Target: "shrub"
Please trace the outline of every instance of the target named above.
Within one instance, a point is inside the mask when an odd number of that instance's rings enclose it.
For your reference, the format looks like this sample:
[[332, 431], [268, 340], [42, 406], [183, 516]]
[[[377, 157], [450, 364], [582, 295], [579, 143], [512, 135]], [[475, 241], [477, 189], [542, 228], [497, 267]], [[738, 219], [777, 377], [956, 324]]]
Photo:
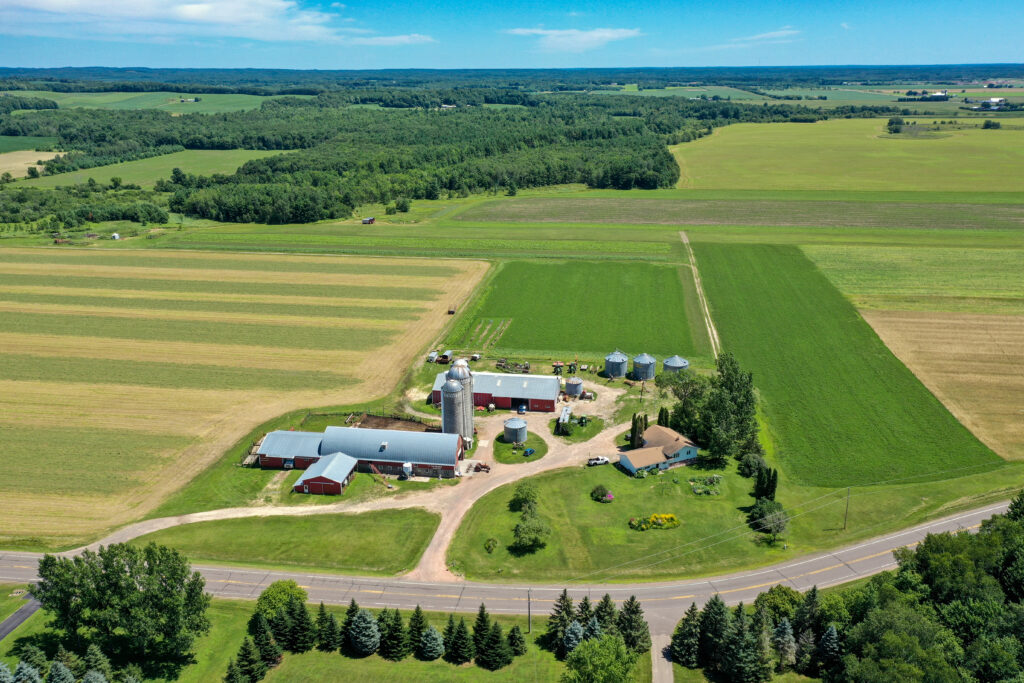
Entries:
[[513, 497], [510, 502], [510, 509], [514, 511], [521, 511], [525, 508], [535, 507], [539, 498], [538, 488], [531, 482], [525, 481], [518, 484], [514, 491]]
[[611, 503], [614, 499], [614, 495], [603, 485], [597, 485], [591, 491], [590, 496], [595, 502], [604, 503]]
[[707, 477], [697, 478], [690, 481], [691, 487], [693, 492], [698, 495], [720, 495], [719, 485], [722, 478], [720, 475], [711, 475]]
[[675, 515], [670, 513], [655, 513], [648, 517], [636, 518], [631, 518], [629, 521], [630, 528], [640, 531], [645, 531], [651, 529], [669, 529], [678, 527], [681, 523]]
[[648, 474], [647, 470], [641, 469], [640, 469], [635, 472], [634, 477], [638, 479], [642, 479], [647, 478]]
[[491, 537], [486, 540], [485, 544], [485, 549], [489, 555], [495, 550], [498, 545], [498, 539]]

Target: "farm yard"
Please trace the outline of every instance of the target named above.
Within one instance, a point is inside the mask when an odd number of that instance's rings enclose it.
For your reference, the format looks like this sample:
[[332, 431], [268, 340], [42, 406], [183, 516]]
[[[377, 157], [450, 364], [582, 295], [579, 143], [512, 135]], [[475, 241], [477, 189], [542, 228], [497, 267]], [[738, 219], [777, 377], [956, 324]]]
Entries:
[[[51, 251], [6, 249], [0, 255], [0, 306], [6, 322], [0, 334], [0, 419], [7, 445], [0, 467], [0, 486], [7, 514], [0, 524], [0, 542], [9, 547], [62, 547], [82, 541], [116, 525], [144, 515], [210, 465], [235, 442], [260, 423], [297, 408], [348, 403], [391, 393], [425, 341], [441, 332], [449, 303], [464, 301], [488, 266], [484, 263], [202, 253], [179, 254], [168, 251]], [[41, 453], [62, 453], [46, 464], [36, 457]]]

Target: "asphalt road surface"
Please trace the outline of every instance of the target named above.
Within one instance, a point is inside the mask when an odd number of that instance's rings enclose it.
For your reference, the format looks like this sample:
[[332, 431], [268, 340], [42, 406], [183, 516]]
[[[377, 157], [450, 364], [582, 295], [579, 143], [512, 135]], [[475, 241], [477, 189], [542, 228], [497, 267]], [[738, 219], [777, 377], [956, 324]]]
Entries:
[[[893, 549], [915, 545], [929, 533], [976, 529], [983, 520], [1006, 509], [1006, 502], [936, 520], [831, 552], [820, 553], [763, 568], [714, 577], [677, 582], [592, 585], [546, 585], [486, 584], [470, 582], [425, 583], [395, 578], [377, 578], [194, 565], [206, 578], [208, 592], [219, 598], [255, 599], [268, 584], [279, 579], [294, 579], [308, 591], [310, 601], [346, 605], [353, 597], [361, 606], [412, 609], [418, 604], [425, 610], [445, 612], [474, 612], [482, 601], [492, 613], [533, 614], [536, 626], [541, 627], [564, 586], [576, 600], [586, 595], [594, 602], [608, 592], [619, 604], [634, 594], [644, 607], [656, 646], [667, 644], [667, 637], [692, 601], [700, 605], [717, 593], [729, 604], [752, 602], [760, 592], [781, 583], [802, 591], [814, 586], [828, 587], [894, 568]], [[39, 553], [0, 552], [0, 582], [35, 582]], [[671, 680], [671, 668], [662, 657], [655, 656], [655, 680]]]

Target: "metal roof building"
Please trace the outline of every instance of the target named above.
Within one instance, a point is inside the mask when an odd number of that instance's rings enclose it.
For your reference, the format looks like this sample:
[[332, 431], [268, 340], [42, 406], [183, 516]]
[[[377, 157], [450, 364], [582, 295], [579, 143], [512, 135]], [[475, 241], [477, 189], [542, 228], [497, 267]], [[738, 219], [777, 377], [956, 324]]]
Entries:
[[311, 465], [302, 473], [293, 486], [294, 491], [305, 493], [340, 495], [350, 480], [357, 466], [357, 460], [343, 453], [331, 453], [324, 456]]
[[360, 461], [387, 462], [402, 464], [406, 462], [432, 466], [456, 466], [461, 449], [461, 438], [458, 434], [368, 429], [328, 426], [324, 432], [320, 450], [322, 455], [337, 452], [345, 453]]
[[[523, 404], [530, 410], [553, 411], [561, 389], [560, 379], [552, 375], [530, 375], [478, 372], [472, 374], [473, 405], [486, 406], [493, 402], [496, 407], [514, 409]], [[442, 390], [447, 380], [447, 373], [443, 372], [437, 375], [432, 390], [432, 400], [435, 404], [442, 402]]]

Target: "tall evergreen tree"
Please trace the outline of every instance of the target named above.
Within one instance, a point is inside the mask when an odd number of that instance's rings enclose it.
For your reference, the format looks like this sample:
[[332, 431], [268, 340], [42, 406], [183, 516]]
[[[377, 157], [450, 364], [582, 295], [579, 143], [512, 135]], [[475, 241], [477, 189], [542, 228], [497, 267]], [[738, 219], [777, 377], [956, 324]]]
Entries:
[[349, 645], [354, 653], [360, 656], [366, 656], [376, 652], [380, 644], [380, 633], [376, 621], [368, 611], [360, 609], [351, 620], [348, 630]]
[[1024, 490], [1021, 490], [1012, 500], [1005, 514], [1006, 517], [1014, 521], [1020, 521], [1024, 520]]
[[741, 602], [736, 610], [724, 645], [722, 657], [722, 670], [728, 680], [738, 683], [759, 683], [770, 679], [771, 673], [767, 663], [761, 659], [757, 640], [751, 630], [744, 606]]
[[841, 646], [835, 625], [829, 625], [825, 631], [818, 645], [817, 658], [822, 679], [824, 683], [844, 681], [844, 671]]
[[399, 661], [407, 655], [409, 650], [408, 635], [404, 626], [401, 614], [398, 609], [382, 611], [385, 616], [383, 620], [383, 627], [381, 631], [381, 638], [379, 653], [383, 658], [393, 661]]
[[790, 669], [795, 665], [796, 661], [797, 646], [791, 625], [788, 618], [783, 617], [773, 631], [772, 640], [773, 646], [779, 662], [778, 667], [780, 672], [784, 672]]
[[334, 634], [328, 634], [327, 631], [329, 629], [328, 622], [328, 613], [323, 602], [320, 601], [315, 620], [316, 647], [321, 650], [333, 649], [325, 646], [325, 635], [333, 640]]
[[[110, 683], [107, 678], [97, 671], [93, 670], [88, 670], [79, 683]], [[2, 683], [2, 677], [0, 677], [0, 683]]]
[[476, 663], [483, 668], [493, 671], [503, 668], [512, 662], [513, 656], [510, 648], [505, 638], [499, 623], [495, 621], [490, 626], [487, 637], [484, 642], [482, 651], [478, 651], [476, 655]]
[[4, 662], [0, 662], [0, 683], [14, 683], [13, 675], [10, 670]]
[[719, 649], [725, 641], [729, 631], [730, 615], [724, 602], [716, 593], [705, 605], [701, 614], [699, 644], [699, 666], [713, 672], [720, 671]]
[[443, 636], [432, 626], [428, 625], [425, 630], [421, 633], [417, 648], [416, 655], [419, 659], [426, 661], [432, 661], [441, 657], [445, 652]]
[[508, 644], [513, 656], [521, 656], [526, 654], [527, 650], [527, 642], [521, 630], [518, 625], [514, 625], [510, 630], [508, 636]]
[[472, 638], [467, 627], [464, 619], [460, 618], [453, 635], [452, 642], [452, 649], [446, 652], [446, 657], [448, 661], [454, 664], [463, 664], [473, 660], [475, 653]]
[[59, 661], [54, 661], [51, 666], [45, 681], [47, 683], [76, 683], [75, 677], [69, 668]]
[[316, 643], [316, 628], [312, 618], [304, 602], [293, 596], [290, 601], [287, 610], [289, 619], [292, 625], [291, 651], [297, 653], [307, 652], [313, 648]]
[[75, 679], [82, 677], [86, 670], [85, 662], [76, 654], [68, 650], [61, 643], [58, 648], [53, 659], [54, 662], [59, 662], [65, 666]]
[[234, 660], [230, 660], [227, 669], [224, 679], [223, 678], [224, 683], [249, 683], [246, 677], [241, 672]]
[[24, 662], [27, 666], [36, 670], [40, 677], [44, 677], [48, 669], [49, 662], [44, 652], [37, 646], [30, 644], [19, 645], [12, 653], [18, 657], [20, 662]]
[[617, 633], [617, 609], [615, 603], [606, 592], [595, 609], [595, 614], [600, 624], [603, 633], [607, 635], [612, 635]]
[[617, 623], [618, 631], [629, 649], [638, 653], [647, 652], [651, 646], [651, 641], [648, 623], [646, 622], [642, 608], [635, 596], [631, 596], [623, 605], [619, 613]]
[[699, 663], [700, 628], [701, 614], [695, 603], [692, 603], [678, 624], [672, 636], [670, 649], [672, 660], [681, 665], [692, 669], [697, 667]]
[[14, 672], [13, 676], [15, 683], [43, 683], [43, 679], [39, 670], [23, 660], [19, 660]]
[[258, 618], [253, 625], [253, 641], [259, 653], [261, 659], [267, 667], [272, 667], [277, 665], [281, 661], [282, 655], [282, 650], [280, 646], [274, 639], [270, 629], [269, 624], [266, 619], [262, 614], [257, 613]]
[[584, 630], [583, 634], [585, 640], [595, 639], [600, 638], [603, 634], [600, 624], [596, 616], [591, 616], [590, 620], [583, 626]]
[[821, 611], [820, 598], [816, 586], [812, 586], [812, 588], [806, 593], [802, 602], [795, 611], [793, 627], [795, 632], [801, 634], [805, 631], [809, 631], [812, 635], [815, 642], [820, 639], [820, 618]]
[[265, 663], [261, 658], [258, 650], [250, 637], [246, 637], [241, 646], [236, 659], [238, 668], [245, 677], [252, 683], [262, 680], [266, 673], [267, 668]]
[[485, 646], [490, 633], [490, 628], [491, 624], [489, 616], [483, 603], [481, 603], [473, 627], [472, 637], [474, 649], [474, 652], [478, 658]]
[[360, 610], [360, 609], [354, 598], [352, 598], [347, 609], [341, 625], [339, 629], [339, 638], [342, 644], [342, 647], [345, 647], [349, 641], [349, 635], [348, 630], [352, 620]]
[[452, 652], [454, 648], [454, 639], [456, 627], [453, 614], [449, 613], [449, 617], [442, 634], [444, 649], [447, 657], [447, 653]]
[[568, 596], [567, 589], [564, 590], [556, 601], [551, 614], [548, 619], [545, 639], [548, 647], [560, 658], [564, 657], [563, 643], [566, 630], [573, 621], [575, 613], [572, 599]]
[[562, 647], [562, 651], [567, 655], [573, 651], [584, 639], [584, 633], [583, 628], [578, 621], [573, 620], [565, 632]]
[[417, 604], [410, 618], [407, 631], [408, 642], [410, 646], [418, 651], [423, 635], [429, 625], [423, 611], [418, 604]]
[[594, 610], [588, 596], [584, 596], [577, 605], [574, 619], [584, 626], [587, 624], [594, 615]]
[[93, 644], [88, 645], [84, 658], [86, 670], [96, 671], [105, 677], [109, 682], [113, 677], [113, 669], [108, 658], [104, 654], [97, 644]]
[[286, 607], [278, 610], [269, 621], [269, 624], [274, 638], [284, 650], [293, 651], [293, 639], [294, 627], [290, 618]]

